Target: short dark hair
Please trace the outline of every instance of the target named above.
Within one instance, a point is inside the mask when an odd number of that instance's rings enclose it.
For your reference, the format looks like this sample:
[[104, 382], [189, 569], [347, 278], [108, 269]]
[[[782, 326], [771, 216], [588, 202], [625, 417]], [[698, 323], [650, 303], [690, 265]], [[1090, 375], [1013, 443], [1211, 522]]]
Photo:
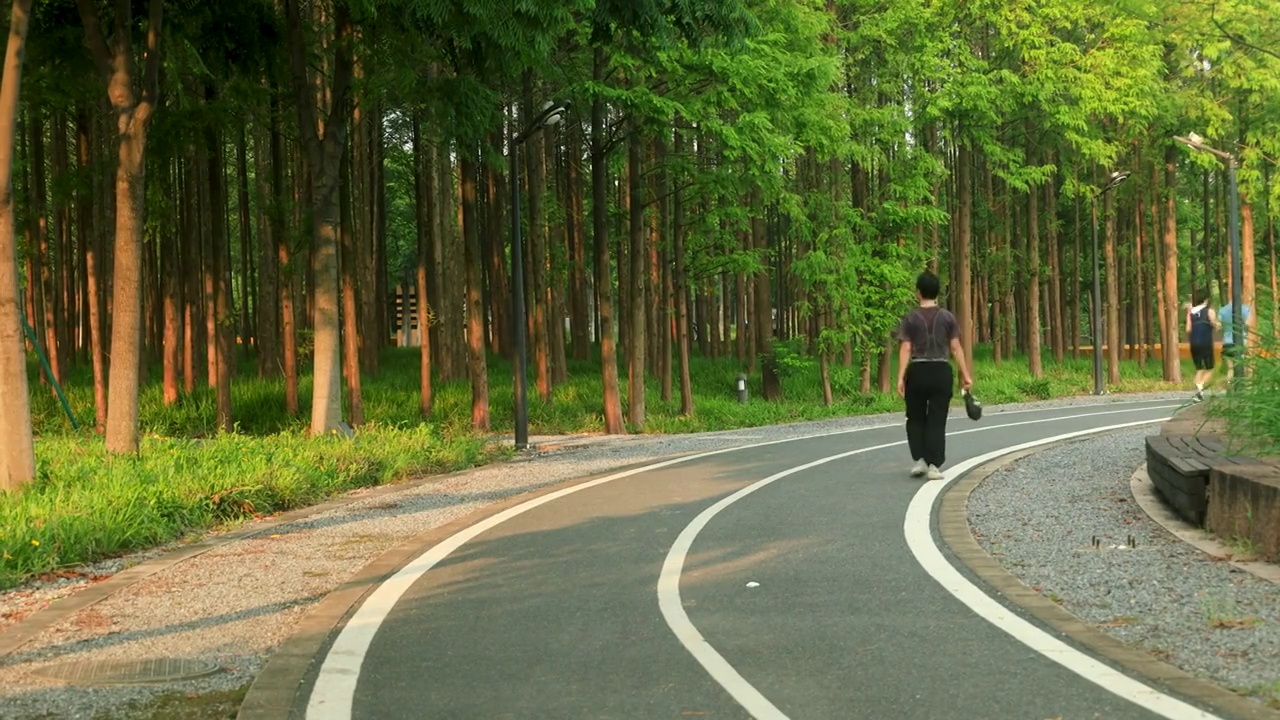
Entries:
[[916, 283], [916, 287], [921, 297], [927, 300], [936, 300], [940, 292], [940, 281], [938, 277], [929, 271], [924, 271], [918, 277]]
[[1209, 290], [1201, 289], [1193, 292], [1193, 304], [1198, 305], [1207, 303], [1209, 299]]

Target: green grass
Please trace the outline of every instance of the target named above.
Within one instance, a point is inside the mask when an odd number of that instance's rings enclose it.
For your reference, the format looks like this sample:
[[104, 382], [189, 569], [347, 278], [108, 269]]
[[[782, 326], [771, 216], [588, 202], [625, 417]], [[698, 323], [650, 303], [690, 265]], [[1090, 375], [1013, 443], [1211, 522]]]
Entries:
[[1227, 386], [1230, 392], [1214, 397], [1207, 406], [1207, 414], [1225, 420], [1233, 449], [1237, 452], [1265, 457], [1280, 457], [1280, 343], [1269, 327], [1261, 323], [1257, 332], [1249, 334], [1250, 348], [1246, 364], [1250, 375], [1240, 380], [1225, 376], [1225, 367], [1216, 381]]
[[[301, 414], [293, 419], [285, 413], [283, 384], [258, 379], [247, 360], [232, 387], [237, 433], [221, 434], [215, 430], [213, 390], [202, 386], [170, 408], [163, 404], [155, 366], [140, 395], [141, 452], [135, 457], [112, 457], [93, 430], [92, 381], [86, 367], [69, 371], [64, 388], [82, 429], [73, 432], [58, 400], [33, 377], [32, 397], [39, 477], [18, 495], [0, 498], [0, 589], [40, 574], [153, 547], [259, 516], [305, 506], [359, 487], [388, 483], [417, 475], [476, 466], [509, 452], [471, 431], [469, 382], [440, 383], [436, 392], [436, 417], [425, 423], [418, 416], [418, 356], [413, 348], [387, 350], [378, 375], [363, 378], [366, 423], [352, 440], [306, 437], [311, 381], [305, 375], [300, 382]], [[750, 402], [738, 404], [733, 384], [742, 367], [733, 360], [696, 359], [692, 365], [696, 412], [680, 417], [678, 384], [671, 402], [660, 401], [657, 381], [648, 381], [646, 432], [679, 433], [727, 429], [901, 410], [901, 400], [891, 393], [860, 393], [860, 370], [836, 364], [832, 371], [834, 405], [824, 408], [816, 361], [801, 359], [790, 364], [783, 402], [763, 402], [758, 374], [750, 379]], [[987, 349], [979, 349], [975, 362], [976, 392], [985, 404], [998, 404], [1086, 393], [1092, 388], [1090, 359], [1047, 364], [1043, 379], [1033, 379], [1021, 357], [996, 366]], [[599, 363], [570, 363], [568, 381], [557, 387], [549, 404], [530, 391], [530, 432], [535, 435], [602, 431]], [[490, 376], [492, 435], [511, 432], [513, 396], [510, 364], [491, 359]], [[1135, 362], [1125, 361], [1118, 392], [1164, 389], [1158, 362], [1140, 370]], [[621, 391], [626, 404], [625, 371]]]

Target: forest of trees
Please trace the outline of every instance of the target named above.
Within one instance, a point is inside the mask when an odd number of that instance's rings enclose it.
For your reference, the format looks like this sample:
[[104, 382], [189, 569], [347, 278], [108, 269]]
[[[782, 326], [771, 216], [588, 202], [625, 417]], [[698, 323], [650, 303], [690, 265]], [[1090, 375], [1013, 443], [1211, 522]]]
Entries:
[[[735, 357], [749, 373], [763, 375], [766, 398], [781, 392], [780, 349], [818, 357], [825, 381], [833, 363], [861, 368], [864, 387], [888, 388], [891, 331], [913, 294], [913, 276], [926, 267], [941, 273], [968, 352], [989, 342], [998, 361], [1028, 361], [1032, 373], [1095, 344], [1090, 329], [1092, 199], [1115, 170], [1133, 174], [1097, 201], [1109, 382], [1117, 383], [1122, 349], [1179, 381], [1180, 307], [1195, 287], [1229, 298], [1224, 167], [1208, 153], [1193, 153], [1172, 138], [1194, 132], [1238, 157], [1245, 303], [1274, 318], [1277, 292], [1275, 212], [1280, 186], [1280, 4], [1276, 0], [13, 0], [0, 105], [0, 487], [16, 487], [35, 475], [28, 392], [49, 392], [73, 365], [92, 367], [97, 424], [111, 452], [138, 452], [138, 385], [156, 376], [173, 404], [202, 384], [215, 388], [220, 428], [233, 430], [237, 416], [230, 389], [247, 362], [263, 377], [280, 377], [289, 414], [307, 413], [317, 436], [364, 422], [360, 379], [377, 375], [382, 349], [417, 334], [396, 324], [396, 289], [425, 300], [402, 323], [430, 328], [421, 336], [421, 414], [433, 415], [433, 383], [470, 380], [473, 429], [490, 428], [487, 362], [512, 355], [512, 323], [527, 322], [531, 390], [548, 399], [573, 358], [598, 362], [604, 427], [611, 434], [645, 425], [645, 384], [636, 378], [658, 378], [693, 413], [689, 357]], [[509, 144], [550, 101], [570, 101], [564, 120], [534, 134], [520, 147], [526, 319], [511, 316]], [[312, 370], [311, 398], [299, 397], [299, 374]]]

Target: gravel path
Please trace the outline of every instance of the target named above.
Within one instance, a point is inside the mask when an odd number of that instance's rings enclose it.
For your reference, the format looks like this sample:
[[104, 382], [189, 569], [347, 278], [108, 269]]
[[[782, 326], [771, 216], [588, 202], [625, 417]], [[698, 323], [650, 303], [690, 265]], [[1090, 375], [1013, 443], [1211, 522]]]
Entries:
[[[513, 462], [440, 479], [397, 492], [356, 500], [348, 505], [221, 546], [159, 572], [70, 617], [0, 661], [0, 716], [10, 720], [34, 718], [93, 718], [98, 712], [172, 692], [199, 694], [245, 686], [256, 676], [270, 655], [317, 602], [377, 556], [407, 538], [455, 520], [496, 501], [554, 483], [676, 454], [902, 421], [899, 413], [692, 435], [603, 438]], [[31, 672], [57, 662], [148, 657], [192, 658], [216, 662], [224, 671], [206, 678], [168, 684], [87, 688], [43, 680]], [[77, 578], [37, 581], [0, 595], [0, 632], [39, 608], [159, 551], [99, 563]], [[1086, 396], [1044, 402], [985, 408], [991, 415], [1015, 410], [1096, 404], [1098, 399]], [[1185, 393], [1160, 393], [1108, 398], [1112, 401], [1185, 398]], [[356, 499], [370, 491], [352, 492]]]
[[[1144, 514], [1131, 495], [1128, 482], [1134, 470], [1144, 462], [1143, 438], [1152, 433], [1150, 427], [1079, 441], [1036, 454], [1001, 469], [973, 490], [968, 507], [970, 525], [980, 544], [1023, 582], [1114, 637], [1148, 651], [1187, 672], [1280, 708], [1280, 586], [1210, 557], [1178, 539]], [[1091, 548], [1095, 536], [1102, 550]], [[1126, 547], [1132, 535], [1136, 548]]]

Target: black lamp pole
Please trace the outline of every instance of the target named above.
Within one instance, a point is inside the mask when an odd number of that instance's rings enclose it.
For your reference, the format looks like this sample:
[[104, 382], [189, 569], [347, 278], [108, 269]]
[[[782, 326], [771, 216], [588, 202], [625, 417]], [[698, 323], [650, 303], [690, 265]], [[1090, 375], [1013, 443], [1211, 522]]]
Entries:
[[1091, 197], [1093, 281], [1092, 294], [1093, 371], [1094, 375], [1094, 395], [1105, 395], [1102, 367], [1101, 318], [1100, 269], [1098, 241], [1097, 197], [1104, 195], [1129, 177], [1130, 171], [1116, 171], [1111, 174], [1106, 185], [1094, 192]]
[[568, 101], [556, 103], [549, 103], [527, 128], [511, 140], [509, 153], [510, 163], [512, 258], [512, 308], [515, 364], [514, 379], [515, 440], [514, 445], [518, 451], [528, 448], [527, 367], [527, 322], [524, 295], [524, 278], [519, 185], [519, 148], [533, 133], [558, 122], [570, 106]]

